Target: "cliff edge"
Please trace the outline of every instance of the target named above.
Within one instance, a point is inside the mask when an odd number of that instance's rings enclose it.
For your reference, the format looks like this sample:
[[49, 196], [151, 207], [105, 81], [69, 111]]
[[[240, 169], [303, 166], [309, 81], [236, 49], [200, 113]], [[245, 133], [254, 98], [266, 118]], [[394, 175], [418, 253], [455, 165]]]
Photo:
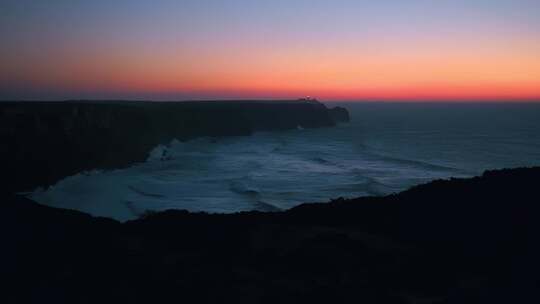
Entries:
[[1, 180], [5, 181], [1, 190], [8, 193], [32, 190], [39, 186], [48, 186], [63, 178], [83, 171], [95, 169], [113, 169], [123, 167], [146, 160], [150, 151], [159, 144], [168, 144], [172, 139], [185, 140], [203, 136], [245, 136], [257, 131], [286, 130], [300, 127], [307, 128], [330, 127], [343, 120], [338, 117], [322, 103], [316, 102], [284, 101], [252, 101], [167, 102], [89, 101], [43, 102], [0, 102], [0, 160], [2, 168], [0, 175]]
[[109, 219], [97, 218], [78, 212], [42, 206], [20, 196], [5, 196], [0, 207], [0, 220], [3, 250], [0, 264], [5, 280], [3, 297], [10, 303], [52, 302], [57, 303], [102, 302], [161, 303], [165, 302], [214, 303], [219, 302], [254, 303], [538, 303], [538, 279], [540, 248], [538, 240], [540, 208], [536, 183], [540, 178], [540, 167], [485, 172], [481, 177], [436, 181], [395, 195], [347, 200], [339, 199], [326, 204], [306, 204], [284, 212], [267, 213], [253, 212], [223, 215], [174, 211], [152, 214], [138, 220], [122, 223]]

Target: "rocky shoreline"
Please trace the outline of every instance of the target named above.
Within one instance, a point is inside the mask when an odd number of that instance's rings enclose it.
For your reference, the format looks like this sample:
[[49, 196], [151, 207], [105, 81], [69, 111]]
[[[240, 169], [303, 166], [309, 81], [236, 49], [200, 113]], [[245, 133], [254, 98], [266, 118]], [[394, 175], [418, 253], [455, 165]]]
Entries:
[[20, 196], [9, 195], [2, 198], [0, 217], [3, 245], [2, 272], [6, 279], [5, 303], [31, 303], [44, 301], [59, 303], [126, 302], [138, 303], [180, 301], [191, 303], [214, 303], [219, 301], [244, 303], [536, 303], [540, 249], [537, 237], [540, 229], [537, 183], [540, 178], [540, 167], [485, 172], [481, 177], [436, 181], [390, 196], [335, 200], [326, 204], [307, 204], [282, 212], [251, 212], [226, 215], [169, 211], [147, 215], [143, 218], [125, 223], [103, 218], [96, 218], [79, 212], [42, 206]]
[[2, 191], [9, 193], [31, 190], [39, 186], [49, 186], [63, 178], [86, 170], [122, 168], [146, 160], [150, 151], [159, 144], [168, 144], [172, 139], [186, 140], [198, 137], [245, 136], [257, 131], [270, 131], [294, 129], [299, 127], [308, 128], [328, 127], [350, 119], [346, 109], [337, 107], [330, 109], [321, 103], [312, 101], [232, 101], [186, 102], [68, 101], [64, 102], [0, 102], [0, 158], [2, 166], [0, 178], [5, 181]]
[[147, 214], [139, 219], [122, 223], [111, 219], [94, 217], [80, 212], [43, 206], [14, 193], [38, 186], [46, 186], [67, 175], [95, 168], [117, 168], [145, 160], [149, 151], [158, 144], [204, 136], [239, 136], [262, 130], [327, 127], [350, 119], [347, 110], [340, 108], [329, 109], [320, 103], [291, 101], [278, 103], [259, 102], [175, 103], [98, 103], [94, 102], [44, 103], [6, 103], [0, 105], [0, 128], [3, 189], [0, 193], [0, 234], [3, 246], [0, 267], [4, 282], [3, 303], [85, 303], [108, 302], [154, 303], [166, 302], [209, 303], [223, 302], [250, 303], [540, 303], [538, 291], [540, 212], [537, 183], [540, 178], [540, 167], [487, 171], [481, 177], [436, 181], [390, 196], [334, 200], [328, 203], [304, 204], [286, 211], [227, 214], [192, 213], [176, 210]]

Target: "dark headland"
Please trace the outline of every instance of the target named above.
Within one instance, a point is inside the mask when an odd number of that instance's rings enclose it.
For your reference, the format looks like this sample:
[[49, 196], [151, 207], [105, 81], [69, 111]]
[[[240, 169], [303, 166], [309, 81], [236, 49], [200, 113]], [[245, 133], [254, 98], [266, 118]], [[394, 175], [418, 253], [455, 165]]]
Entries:
[[328, 203], [305, 204], [283, 212], [250, 212], [226, 215], [170, 211], [148, 214], [140, 219], [123, 223], [74, 211], [43, 206], [14, 193], [27, 189], [51, 184], [64, 176], [92, 168], [114, 168], [145, 160], [150, 148], [175, 138], [183, 140], [200, 136], [248, 135], [255, 131], [332, 126], [339, 120], [349, 120], [345, 109], [328, 109], [323, 104], [291, 101], [277, 104], [261, 102], [251, 104], [234, 102], [220, 103], [151, 104], [134, 102], [129, 104], [65, 103], [7, 103], [1, 105], [2, 175], [5, 185], [0, 194], [0, 226], [2, 245], [0, 264], [3, 281], [2, 303], [218, 303], [537, 303], [540, 263], [538, 184], [540, 167], [488, 171], [479, 177], [431, 182], [395, 195], [334, 200]]
[[119, 168], [146, 160], [150, 151], [159, 144], [168, 144], [174, 139], [182, 141], [204, 136], [216, 137], [225, 136], [245, 136], [257, 131], [272, 131], [305, 128], [329, 127], [350, 120], [346, 109], [340, 107], [328, 108], [323, 104], [313, 100], [249, 101], [173, 102], [103, 101], [27, 102], [0, 102], [0, 160], [2, 167], [0, 178], [4, 181], [3, 190], [9, 192], [33, 190], [36, 186], [48, 186], [63, 178], [86, 170]]

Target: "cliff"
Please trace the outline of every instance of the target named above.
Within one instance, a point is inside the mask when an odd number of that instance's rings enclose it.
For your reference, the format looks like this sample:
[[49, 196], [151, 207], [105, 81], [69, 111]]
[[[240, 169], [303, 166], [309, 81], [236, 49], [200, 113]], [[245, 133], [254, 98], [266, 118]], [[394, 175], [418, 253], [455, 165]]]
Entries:
[[202, 136], [236, 136], [249, 135], [256, 131], [281, 130], [294, 129], [298, 127], [311, 128], [332, 126], [342, 119], [324, 105], [316, 102], [282, 101], [224, 101], [202, 102], [126, 102], [106, 101], [100, 102], [75, 101], [71, 102], [0, 102], [0, 158], [2, 167], [0, 177], [4, 182], [2, 190], [8, 193], [30, 190], [38, 186], [48, 186], [65, 177], [85, 170], [121, 168], [146, 159], [150, 150], [159, 144], [168, 144], [172, 139], [185, 140]]
[[538, 279], [540, 248], [538, 240], [540, 208], [536, 183], [540, 178], [540, 167], [486, 172], [482, 177], [436, 181], [395, 195], [347, 200], [339, 199], [326, 204], [305, 204], [285, 212], [265, 213], [254, 212], [225, 215], [194, 214], [183, 211], [169, 211], [122, 224], [112, 220], [92, 217], [78, 212], [44, 207], [18, 196], [5, 196], [0, 207], [0, 220], [4, 258], [0, 259], [2, 274], [6, 277], [3, 296], [7, 303], [36, 302], [73, 303], [111, 302], [152, 303], [171, 302], [210, 303], [223, 302], [248, 303], [538, 303]]
[[329, 110], [330, 114], [330, 115], [335, 122], [348, 122], [350, 121], [350, 117], [349, 113], [346, 108], [341, 107], [337, 106], [339, 107], [335, 107]]

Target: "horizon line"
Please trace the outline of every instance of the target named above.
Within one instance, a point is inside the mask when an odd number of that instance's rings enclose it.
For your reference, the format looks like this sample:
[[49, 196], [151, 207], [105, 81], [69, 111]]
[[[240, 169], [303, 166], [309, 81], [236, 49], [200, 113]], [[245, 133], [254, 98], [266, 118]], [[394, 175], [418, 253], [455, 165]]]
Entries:
[[[340, 102], [363, 103], [540, 103], [540, 97], [528, 98], [443, 98], [367, 98], [345, 98], [341, 99], [335, 98], [321, 99], [314, 97], [313, 99], [320, 102]], [[212, 102], [243, 101], [247, 102], [268, 101], [295, 101], [302, 102], [304, 97], [298, 98], [228, 98], [223, 98], [175, 99], [168, 98], [166, 99], [159, 99], [146, 98], [142, 99], [134, 98], [68, 98], [64, 99], [60, 98], [56, 99], [51, 98], [41, 99], [4, 99], [0, 98], [0, 102]]]

